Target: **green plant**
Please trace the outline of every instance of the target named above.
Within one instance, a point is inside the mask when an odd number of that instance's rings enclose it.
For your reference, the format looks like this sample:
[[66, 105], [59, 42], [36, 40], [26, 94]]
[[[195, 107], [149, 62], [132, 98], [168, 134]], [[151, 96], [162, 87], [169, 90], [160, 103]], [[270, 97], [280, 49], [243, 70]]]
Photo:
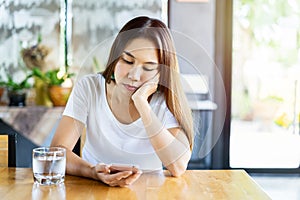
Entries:
[[4, 80], [2, 76], [0, 76], [0, 86], [5, 87], [9, 90], [12, 91], [19, 91], [24, 89], [28, 89], [32, 87], [32, 84], [29, 83], [29, 78], [33, 77], [32, 76], [32, 73], [28, 73], [30, 74], [26, 74], [25, 78], [20, 82], [18, 82], [15, 80], [14, 80], [12, 76], [8, 74], [6, 74], [6, 79], [8, 80]]
[[59, 69], [55, 69], [44, 72], [43, 72], [38, 68], [33, 68], [32, 72], [33, 76], [34, 76], [40, 79], [46, 83], [46, 84], [50, 86], [53, 85], [61, 85], [65, 80], [74, 76], [74, 73], [65, 73], [61, 75]]

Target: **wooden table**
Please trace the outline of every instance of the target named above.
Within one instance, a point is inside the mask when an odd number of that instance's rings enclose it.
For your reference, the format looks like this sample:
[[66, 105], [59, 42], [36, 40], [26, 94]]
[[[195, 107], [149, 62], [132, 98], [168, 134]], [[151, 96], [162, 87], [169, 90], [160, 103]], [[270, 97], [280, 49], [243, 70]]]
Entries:
[[124, 188], [116, 187], [110, 187], [100, 182], [80, 177], [72, 176], [67, 175], [64, 184], [57, 186], [39, 186], [33, 183], [32, 168], [0, 168], [0, 195], [1, 199], [11, 200], [20, 199], [85, 199], [124, 199], [129, 200], [133, 199], [144, 200], [154, 200], [159, 199], [166, 200], [171, 199], [188, 200], [199, 199], [204, 200], [208, 199], [217, 200], [265, 200], [270, 199], [267, 195], [252, 179], [245, 171], [241, 170], [188, 170], [185, 174], [178, 178], [170, 177], [168, 171], [157, 173], [151, 173], [143, 174], [134, 184], [129, 187]]

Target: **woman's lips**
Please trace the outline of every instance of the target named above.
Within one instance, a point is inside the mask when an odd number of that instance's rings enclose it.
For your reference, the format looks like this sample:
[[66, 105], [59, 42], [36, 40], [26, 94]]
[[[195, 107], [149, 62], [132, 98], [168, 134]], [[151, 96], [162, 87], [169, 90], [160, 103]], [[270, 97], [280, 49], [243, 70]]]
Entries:
[[124, 84], [125, 88], [130, 91], [134, 91], [138, 88], [137, 87], [126, 84]]

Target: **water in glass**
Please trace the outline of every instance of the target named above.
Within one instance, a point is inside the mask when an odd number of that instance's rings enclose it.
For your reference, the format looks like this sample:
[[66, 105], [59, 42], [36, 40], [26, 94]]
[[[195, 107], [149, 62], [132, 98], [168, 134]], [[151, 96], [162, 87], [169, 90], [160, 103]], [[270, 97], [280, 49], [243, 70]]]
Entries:
[[52, 147], [41, 147], [33, 150], [33, 168], [34, 182], [39, 184], [42, 185], [56, 185], [64, 182], [66, 163], [66, 152], [64, 148]]

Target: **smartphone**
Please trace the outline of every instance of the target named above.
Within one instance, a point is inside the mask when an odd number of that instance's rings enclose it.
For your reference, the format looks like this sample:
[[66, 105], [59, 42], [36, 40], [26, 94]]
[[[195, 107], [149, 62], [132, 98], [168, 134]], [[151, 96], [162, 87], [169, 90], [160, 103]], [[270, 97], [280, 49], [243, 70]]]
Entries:
[[122, 164], [111, 164], [110, 168], [108, 169], [110, 169], [110, 173], [113, 174], [124, 171], [132, 171], [133, 173], [137, 173], [139, 170], [138, 166], [134, 165]]

